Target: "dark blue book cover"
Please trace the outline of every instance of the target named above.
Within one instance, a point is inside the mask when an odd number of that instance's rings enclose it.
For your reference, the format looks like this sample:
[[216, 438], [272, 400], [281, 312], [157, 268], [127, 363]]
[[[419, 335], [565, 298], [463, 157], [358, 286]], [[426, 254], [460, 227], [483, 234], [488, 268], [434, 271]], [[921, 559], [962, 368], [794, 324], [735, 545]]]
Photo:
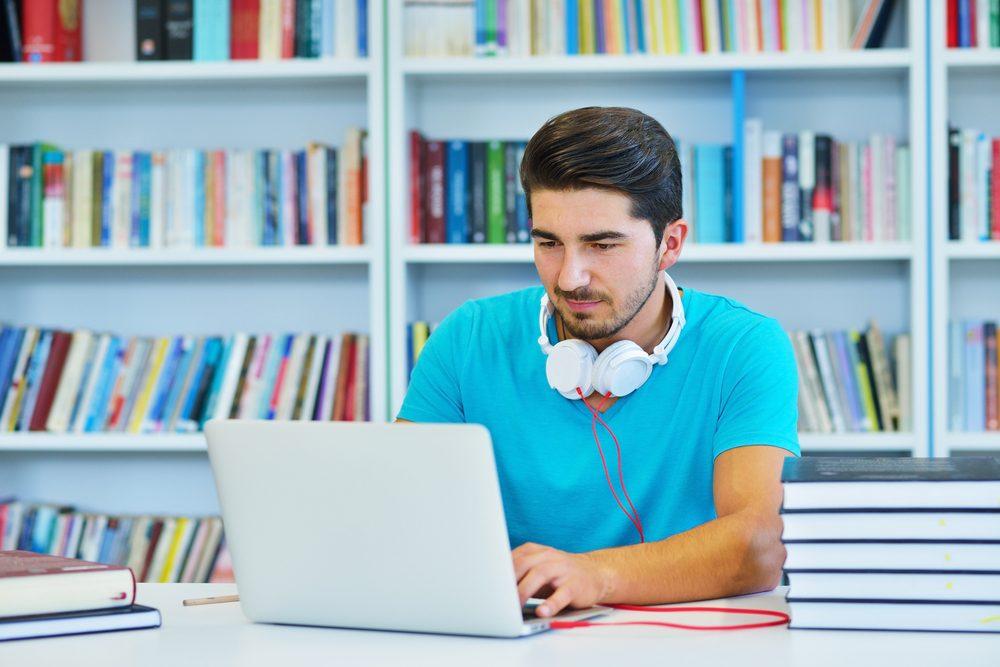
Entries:
[[792, 242], [800, 240], [798, 234], [800, 219], [800, 192], [798, 180], [799, 167], [798, 162], [798, 136], [792, 132], [782, 135], [782, 206], [781, 210], [782, 242]]
[[804, 457], [800, 458], [786, 458], [783, 465], [782, 482], [788, 483], [811, 482], [853, 482], [966, 481], [1000, 481], [1000, 460], [992, 457], [909, 458], [847, 457]]
[[337, 204], [338, 192], [338, 156], [336, 148], [328, 147], [326, 151], [326, 172], [325, 176], [327, 217], [327, 245], [336, 245], [338, 241], [338, 208]]
[[309, 200], [307, 154], [304, 150], [293, 152], [294, 160], [296, 191], [296, 225], [295, 244], [300, 245], [306, 245], [312, 242], [312, 237], [309, 231]]
[[605, 20], [604, 15], [604, 4], [603, 0], [594, 0], [594, 18], [596, 38], [596, 53], [601, 54], [606, 53]]
[[129, 606], [98, 610], [91, 610], [30, 616], [7, 617], [0, 620], [0, 641], [109, 632], [160, 627], [162, 621], [158, 609], [136, 604]]

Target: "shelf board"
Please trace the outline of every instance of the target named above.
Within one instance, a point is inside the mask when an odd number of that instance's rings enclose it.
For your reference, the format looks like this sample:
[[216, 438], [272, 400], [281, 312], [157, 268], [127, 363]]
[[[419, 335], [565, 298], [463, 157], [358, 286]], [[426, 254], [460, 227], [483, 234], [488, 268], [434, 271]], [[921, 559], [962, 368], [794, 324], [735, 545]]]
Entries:
[[189, 452], [207, 451], [204, 437], [202, 433], [184, 434], [125, 434], [121, 433], [69, 434], [34, 433], [2, 433], [0, 437], [0, 451], [25, 452], [132, 452], [140, 453]]
[[1000, 259], [1000, 241], [967, 242], [951, 241], [946, 244], [946, 254], [949, 259]]
[[370, 72], [370, 62], [364, 59], [298, 59], [266, 61], [258, 60], [206, 62], [182, 61], [135, 62], [96, 62], [29, 64], [18, 63], [0, 64], [0, 84], [68, 84], [182, 82], [187, 83], [232, 81], [249, 82], [285, 82], [291, 80], [364, 80]]
[[373, 255], [367, 246], [331, 246], [327, 247], [287, 247], [160, 249], [65, 248], [53, 249], [31, 248], [12, 248], [0, 250], [0, 267], [9, 266], [202, 266], [225, 265], [282, 265], [367, 264]]
[[1000, 48], [953, 48], [945, 50], [944, 61], [948, 68], [966, 70], [995, 68], [1000, 69]]
[[1000, 451], [1000, 432], [993, 431], [989, 432], [946, 432], [942, 438], [942, 444], [949, 450], [992, 451]]
[[914, 452], [915, 438], [912, 433], [843, 433], [831, 434], [799, 433], [801, 449], [805, 452], [830, 451], [848, 451], [862, 453], [866, 451], [897, 451]]
[[405, 75], [412, 77], [519, 75], [557, 76], [579, 76], [601, 74], [653, 74], [749, 71], [801, 71], [805, 72], [904, 71], [911, 65], [912, 55], [909, 49], [874, 49], [857, 51], [743, 54], [730, 53], [677, 55], [620, 55], [505, 57], [412, 57], [404, 59], [402, 69]]
[[[859, 261], [894, 260], [899, 261], [909, 260], [913, 254], [912, 243], [837, 243], [821, 244], [803, 243], [769, 244], [692, 244], [685, 246], [681, 258], [682, 263], [742, 262]], [[409, 264], [451, 263], [529, 263], [533, 261], [533, 246], [528, 244], [417, 244], [404, 246], [403, 257]]]

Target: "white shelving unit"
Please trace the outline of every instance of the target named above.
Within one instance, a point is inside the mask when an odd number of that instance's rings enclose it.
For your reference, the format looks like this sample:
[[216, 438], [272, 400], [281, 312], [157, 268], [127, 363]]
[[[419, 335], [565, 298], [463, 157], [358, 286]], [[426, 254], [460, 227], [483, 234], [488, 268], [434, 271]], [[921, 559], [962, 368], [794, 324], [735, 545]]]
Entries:
[[1000, 319], [1000, 242], [960, 242], [948, 240], [948, 126], [979, 128], [995, 136], [1000, 135], [1000, 119], [995, 111], [1000, 97], [1000, 48], [946, 49], [945, 20], [945, 3], [931, 2], [930, 25], [936, 27], [929, 36], [931, 45], [930, 136], [932, 156], [930, 174], [932, 200], [930, 250], [932, 259], [931, 304], [931, 337], [936, 343], [933, 349], [933, 413], [934, 455], [945, 456], [958, 452], [983, 452], [1000, 454], [1000, 432], [952, 432], [949, 427], [949, 386], [948, 329], [949, 321], [967, 319]]
[[[369, 199], [363, 247], [215, 248], [150, 250], [72, 249], [60, 250], [0, 249], [0, 321], [64, 328], [82, 327], [130, 335], [215, 334], [308, 331], [336, 334], [349, 330], [371, 334], [370, 395], [373, 417], [381, 419], [386, 411], [384, 190], [382, 12], [370, 13], [370, 59], [217, 62], [77, 63], [37, 66], [0, 64], [0, 142], [12, 144], [46, 140], [66, 148], [299, 148], [314, 139], [340, 147], [348, 126], [370, 128], [367, 145]], [[28, 500], [65, 503], [99, 511], [188, 514], [219, 512], [202, 434], [97, 434], [69, 435], [4, 433], [0, 435], [0, 489]]]
[[[734, 121], [731, 80], [734, 71], [746, 72], [746, 115], [761, 117], [767, 129], [825, 131], [840, 139], [864, 140], [873, 132], [891, 133], [912, 147], [913, 242], [868, 244], [687, 245], [673, 274], [681, 285], [730, 296], [779, 319], [786, 328], [861, 328], [872, 315], [888, 333], [912, 332], [915, 431], [901, 434], [802, 435], [805, 451], [902, 452], [926, 456], [927, 430], [926, 242], [925, 233], [926, 205], [922, 186], [926, 175], [924, 2], [911, 2], [895, 15], [889, 36], [903, 47], [840, 53], [738, 55], [505, 58], [405, 58], [398, 40], [388, 42], [389, 231], [391, 411], [396, 414], [406, 390], [406, 323], [418, 319], [438, 321], [465, 300], [504, 292], [537, 283], [529, 245], [409, 245], [408, 133], [411, 128], [438, 139], [527, 139], [548, 117], [584, 105], [631, 106], [653, 115], [675, 136], [686, 142], [732, 142]], [[389, 34], [401, 34], [403, 17], [399, 3], [389, 3]]]

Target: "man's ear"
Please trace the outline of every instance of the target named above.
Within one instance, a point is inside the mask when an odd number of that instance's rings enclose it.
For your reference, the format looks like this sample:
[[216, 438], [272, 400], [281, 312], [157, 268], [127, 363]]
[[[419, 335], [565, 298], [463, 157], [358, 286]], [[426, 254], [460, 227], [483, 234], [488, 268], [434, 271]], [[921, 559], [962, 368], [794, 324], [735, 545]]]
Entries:
[[666, 270], [672, 267], [679, 259], [689, 228], [687, 221], [682, 218], [669, 224], [665, 230], [659, 249], [660, 257], [659, 266], [659, 270]]

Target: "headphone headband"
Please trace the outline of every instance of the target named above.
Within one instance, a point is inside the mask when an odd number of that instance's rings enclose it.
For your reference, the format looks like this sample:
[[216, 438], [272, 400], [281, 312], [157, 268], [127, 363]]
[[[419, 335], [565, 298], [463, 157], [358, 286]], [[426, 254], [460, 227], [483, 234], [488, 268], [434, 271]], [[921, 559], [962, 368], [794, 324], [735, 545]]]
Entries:
[[[652, 362], [659, 365], [667, 363], [668, 355], [675, 345], [686, 322], [683, 304], [676, 284], [666, 271], [663, 271], [665, 282], [672, 301], [671, 323], [664, 337], [654, 348], [653, 352], [649, 356]], [[548, 338], [547, 323], [554, 310], [546, 292], [540, 298], [539, 327], [540, 335], [537, 341], [543, 353], [547, 355], [552, 351], [553, 347]]]

